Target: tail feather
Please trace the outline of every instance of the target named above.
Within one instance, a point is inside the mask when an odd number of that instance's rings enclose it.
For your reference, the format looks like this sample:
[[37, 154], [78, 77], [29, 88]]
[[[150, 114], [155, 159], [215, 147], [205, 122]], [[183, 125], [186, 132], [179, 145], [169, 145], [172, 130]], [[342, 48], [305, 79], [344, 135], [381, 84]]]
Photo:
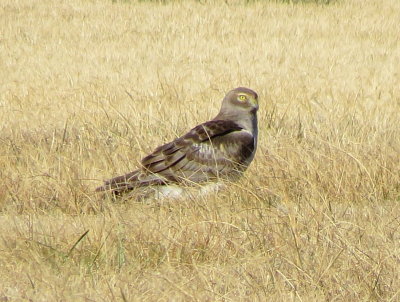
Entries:
[[95, 189], [96, 192], [110, 191], [114, 194], [118, 195], [121, 193], [132, 190], [139, 187], [150, 186], [159, 186], [165, 185], [170, 182], [176, 180], [171, 176], [168, 178], [163, 177], [163, 178], [156, 174], [149, 174], [142, 172], [144, 171], [136, 170], [124, 175], [118, 176], [114, 178], [105, 181], [103, 185]]
[[131, 190], [139, 180], [138, 179], [139, 171], [137, 170], [127, 174], [119, 176], [116, 177], [105, 181], [103, 185], [99, 187], [94, 191], [98, 192], [107, 191], [111, 191], [116, 194], [120, 193], [124, 191]]

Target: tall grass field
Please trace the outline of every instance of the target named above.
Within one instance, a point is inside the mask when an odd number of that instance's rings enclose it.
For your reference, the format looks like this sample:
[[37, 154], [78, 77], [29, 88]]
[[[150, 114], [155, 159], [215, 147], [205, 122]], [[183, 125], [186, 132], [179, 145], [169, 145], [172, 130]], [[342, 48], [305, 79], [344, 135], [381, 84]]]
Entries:
[[[0, 8], [0, 301], [400, 301], [400, 0], [284, 1], [205, 1], [1, 0]], [[214, 117], [226, 92], [239, 86], [249, 87], [259, 94], [259, 144], [255, 158], [243, 177], [222, 190], [205, 195], [192, 194], [180, 199], [115, 199], [93, 192], [105, 179], [134, 170], [142, 158], [159, 145], [182, 135], [198, 124]]]

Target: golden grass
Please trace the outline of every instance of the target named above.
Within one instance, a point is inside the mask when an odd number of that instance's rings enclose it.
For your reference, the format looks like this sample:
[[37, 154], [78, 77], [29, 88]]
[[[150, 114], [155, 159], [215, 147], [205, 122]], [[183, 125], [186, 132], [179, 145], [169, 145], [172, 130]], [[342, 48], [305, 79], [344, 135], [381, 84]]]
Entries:
[[[0, 5], [0, 176], [0, 301], [155, 301], [400, 301], [400, 275], [400, 42], [400, 2], [396, 0], [374, 1], [341, 1], [328, 5], [300, 4], [294, 5], [264, 1], [249, 4], [218, 1], [204, 3], [185, 1], [162, 4], [101, 1], [19, 1], [3, 0]], [[93, 189], [105, 178], [132, 170], [145, 153], [215, 115], [225, 92], [237, 86], [248, 86], [260, 94], [260, 141], [256, 158], [244, 178], [230, 189], [205, 197], [195, 197], [177, 202], [112, 202], [93, 193]]]

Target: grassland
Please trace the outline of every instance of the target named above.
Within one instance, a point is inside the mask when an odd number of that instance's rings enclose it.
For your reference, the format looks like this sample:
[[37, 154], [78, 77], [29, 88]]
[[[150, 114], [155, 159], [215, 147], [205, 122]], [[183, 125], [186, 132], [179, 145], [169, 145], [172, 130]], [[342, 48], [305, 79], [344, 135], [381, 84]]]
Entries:
[[[0, 8], [0, 301], [400, 301], [400, 26], [400, 1], [338, 1], [329, 5], [276, 3], [267, 1], [243, 2], [147, 2], [2, 0]], [[160, 202], [112, 201], [92, 192], [105, 178], [130, 171], [147, 152], [217, 114], [224, 92], [238, 86], [248, 86], [260, 94], [260, 140], [256, 158], [244, 177], [230, 189], [207, 196]]]

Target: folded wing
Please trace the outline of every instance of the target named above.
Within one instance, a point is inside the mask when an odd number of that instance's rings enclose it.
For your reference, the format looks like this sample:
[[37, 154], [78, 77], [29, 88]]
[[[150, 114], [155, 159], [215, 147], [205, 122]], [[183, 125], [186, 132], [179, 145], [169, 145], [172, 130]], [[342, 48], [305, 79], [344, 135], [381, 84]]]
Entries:
[[226, 178], [233, 177], [245, 170], [252, 159], [255, 151], [255, 139], [249, 131], [243, 129], [233, 121], [219, 120], [212, 120], [194, 128], [185, 135], [157, 148], [154, 152], [149, 155], [142, 160], [142, 168], [127, 174], [106, 181], [103, 186], [98, 188], [97, 191], [111, 190], [116, 193], [142, 186], [155, 185], [161, 185], [171, 183], [196, 183], [218, 179], [219, 177]]

